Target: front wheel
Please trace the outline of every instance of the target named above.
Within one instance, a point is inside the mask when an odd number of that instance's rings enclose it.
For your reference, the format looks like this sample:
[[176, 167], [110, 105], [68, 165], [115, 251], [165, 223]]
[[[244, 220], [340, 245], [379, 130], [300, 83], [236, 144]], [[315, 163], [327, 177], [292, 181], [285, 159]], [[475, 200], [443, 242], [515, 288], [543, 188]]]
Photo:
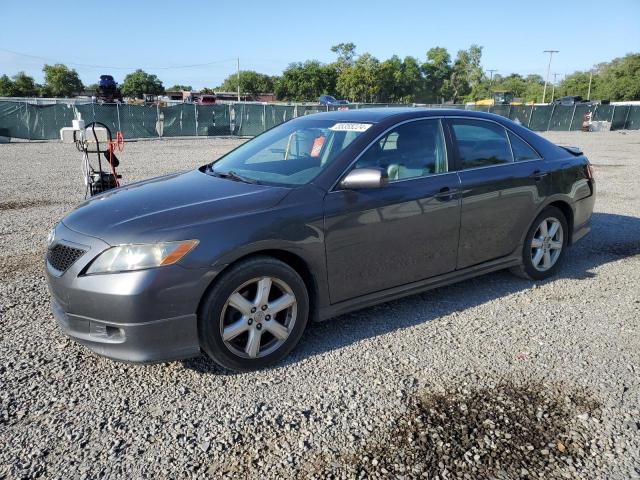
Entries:
[[243, 371], [263, 368], [284, 358], [298, 342], [306, 326], [309, 306], [308, 295], [304, 282], [296, 271], [283, 262], [269, 257], [257, 257], [240, 263], [224, 274], [207, 295], [200, 311], [198, 324], [201, 347], [214, 361], [228, 369]]
[[534, 280], [543, 280], [553, 275], [558, 270], [568, 242], [568, 226], [566, 218], [562, 211], [555, 207], [548, 207], [542, 211], [534, 221], [527, 234], [523, 248], [522, 265], [511, 270], [517, 275]]

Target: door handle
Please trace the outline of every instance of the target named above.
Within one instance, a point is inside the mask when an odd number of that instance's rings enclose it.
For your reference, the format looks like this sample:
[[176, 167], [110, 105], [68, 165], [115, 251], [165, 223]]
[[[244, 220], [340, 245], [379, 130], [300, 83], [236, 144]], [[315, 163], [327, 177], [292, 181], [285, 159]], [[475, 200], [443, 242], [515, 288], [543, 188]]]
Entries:
[[452, 189], [449, 187], [443, 187], [435, 194], [435, 198], [436, 198], [441, 201], [447, 201], [451, 200], [455, 193], [457, 193], [457, 189]]
[[536, 182], [541, 180], [543, 178], [548, 175], [548, 172], [543, 172], [540, 170], [536, 170], [528, 177], [534, 179]]

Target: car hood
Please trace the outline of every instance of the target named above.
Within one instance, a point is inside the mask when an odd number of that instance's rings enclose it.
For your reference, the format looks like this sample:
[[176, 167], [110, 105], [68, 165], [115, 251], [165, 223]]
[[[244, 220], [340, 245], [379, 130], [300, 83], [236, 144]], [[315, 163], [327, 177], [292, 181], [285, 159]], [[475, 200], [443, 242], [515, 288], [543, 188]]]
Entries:
[[184, 233], [185, 228], [194, 227], [227, 217], [241, 215], [274, 207], [290, 190], [285, 188], [252, 184], [211, 176], [199, 170], [195, 170], [156, 178], [124, 186], [89, 199], [66, 216], [62, 221], [67, 227], [78, 232], [99, 238], [110, 244], [176, 240]]

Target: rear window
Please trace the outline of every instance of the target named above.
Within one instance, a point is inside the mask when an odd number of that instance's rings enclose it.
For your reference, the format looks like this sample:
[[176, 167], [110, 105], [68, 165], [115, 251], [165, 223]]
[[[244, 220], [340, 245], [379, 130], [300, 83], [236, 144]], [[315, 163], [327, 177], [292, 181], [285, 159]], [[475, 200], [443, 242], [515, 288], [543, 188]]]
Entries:
[[516, 162], [523, 161], [539, 159], [540, 157], [534, 149], [527, 143], [515, 134], [508, 132], [509, 137], [513, 153], [514, 159]]
[[467, 169], [511, 163], [513, 158], [506, 131], [502, 126], [488, 121], [465, 119], [451, 119], [451, 125], [463, 169]]

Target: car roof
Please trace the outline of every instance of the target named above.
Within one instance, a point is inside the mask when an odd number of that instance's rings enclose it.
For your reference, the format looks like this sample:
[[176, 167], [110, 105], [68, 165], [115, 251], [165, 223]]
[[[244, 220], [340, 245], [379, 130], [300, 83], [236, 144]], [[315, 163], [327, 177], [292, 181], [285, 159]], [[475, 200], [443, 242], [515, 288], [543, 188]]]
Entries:
[[366, 108], [324, 112], [304, 116], [299, 118], [309, 118], [345, 122], [358, 122], [377, 123], [388, 120], [392, 118], [398, 121], [419, 117], [432, 116], [465, 116], [476, 118], [484, 118], [494, 120], [499, 119], [504, 121], [505, 117], [489, 113], [459, 109], [435, 108], [405, 107], [375, 107], [373, 108]]

